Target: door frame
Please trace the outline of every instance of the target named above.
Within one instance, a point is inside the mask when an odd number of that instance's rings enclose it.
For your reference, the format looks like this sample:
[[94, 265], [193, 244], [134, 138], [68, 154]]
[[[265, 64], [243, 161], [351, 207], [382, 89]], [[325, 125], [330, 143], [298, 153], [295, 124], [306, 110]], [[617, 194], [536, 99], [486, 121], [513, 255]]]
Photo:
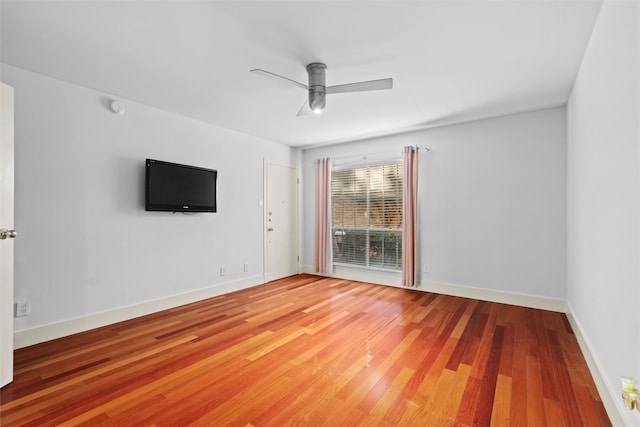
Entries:
[[263, 283], [267, 283], [269, 279], [268, 264], [269, 257], [268, 240], [268, 208], [269, 204], [268, 197], [268, 166], [270, 165], [289, 168], [294, 170], [296, 175], [296, 193], [295, 222], [296, 244], [295, 248], [297, 260], [295, 274], [300, 274], [300, 247], [301, 249], [300, 236], [300, 179], [299, 170], [297, 166], [292, 164], [285, 164], [273, 161], [263, 158], [263, 243]]

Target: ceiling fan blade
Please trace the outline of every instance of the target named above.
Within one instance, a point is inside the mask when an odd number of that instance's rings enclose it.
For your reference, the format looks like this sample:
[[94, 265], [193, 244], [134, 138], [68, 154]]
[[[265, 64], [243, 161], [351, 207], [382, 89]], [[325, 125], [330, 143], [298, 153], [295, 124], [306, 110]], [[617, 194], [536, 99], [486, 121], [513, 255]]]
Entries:
[[309, 108], [309, 104], [308, 100], [305, 100], [305, 101], [299, 110], [296, 116], [298, 117], [312, 114], [312, 111], [310, 107]]
[[307, 90], [310, 88], [306, 85], [283, 76], [264, 70], [260, 69], [251, 69], [250, 72], [261, 75], [267, 77], [281, 79], [279, 80], [284, 80], [301, 88]]
[[329, 94], [366, 91], [392, 89], [393, 85], [393, 80], [394, 79], [390, 78], [376, 80], [366, 81], [353, 83], [326, 87], [326, 93]]

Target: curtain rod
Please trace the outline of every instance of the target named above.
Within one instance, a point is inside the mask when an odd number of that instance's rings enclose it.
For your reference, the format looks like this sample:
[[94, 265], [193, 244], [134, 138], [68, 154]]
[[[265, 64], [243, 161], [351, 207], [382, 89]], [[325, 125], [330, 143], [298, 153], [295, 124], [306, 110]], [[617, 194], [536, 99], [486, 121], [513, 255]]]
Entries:
[[[353, 159], [358, 158], [366, 161], [368, 156], [375, 156], [389, 154], [402, 154], [402, 152], [392, 151], [388, 151], [386, 152], [378, 152], [370, 153], [363, 155], [354, 155], [337, 157], [333, 157], [329, 156], [332, 161], [349, 159]], [[430, 150], [430, 146], [414, 146], [419, 150], [421, 149], [427, 152], [431, 151]]]

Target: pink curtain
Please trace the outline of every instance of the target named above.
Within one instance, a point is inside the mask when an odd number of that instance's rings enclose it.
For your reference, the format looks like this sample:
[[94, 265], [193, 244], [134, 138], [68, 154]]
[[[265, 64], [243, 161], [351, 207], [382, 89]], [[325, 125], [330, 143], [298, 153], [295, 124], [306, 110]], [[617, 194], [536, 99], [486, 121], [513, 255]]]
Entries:
[[417, 222], [418, 218], [417, 214], [418, 188], [418, 148], [413, 146], [406, 146], [403, 150], [403, 217], [402, 240], [403, 247], [402, 252], [402, 286], [417, 287], [418, 283], [417, 258]]
[[323, 274], [329, 274], [332, 270], [331, 241], [330, 205], [330, 194], [331, 162], [330, 157], [316, 160], [315, 222], [314, 237], [314, 271]]

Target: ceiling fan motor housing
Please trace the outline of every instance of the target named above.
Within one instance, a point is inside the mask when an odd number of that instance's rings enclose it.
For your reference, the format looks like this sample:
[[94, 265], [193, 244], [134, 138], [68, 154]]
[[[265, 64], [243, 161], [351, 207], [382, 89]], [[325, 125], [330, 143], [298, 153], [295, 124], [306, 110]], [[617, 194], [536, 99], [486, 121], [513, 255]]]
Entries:
[[306, 66], [309, 80], [309, 106], [314, 111], [320, 111], [326, 106], [326, 65], [322, 63], [312, 63]]

